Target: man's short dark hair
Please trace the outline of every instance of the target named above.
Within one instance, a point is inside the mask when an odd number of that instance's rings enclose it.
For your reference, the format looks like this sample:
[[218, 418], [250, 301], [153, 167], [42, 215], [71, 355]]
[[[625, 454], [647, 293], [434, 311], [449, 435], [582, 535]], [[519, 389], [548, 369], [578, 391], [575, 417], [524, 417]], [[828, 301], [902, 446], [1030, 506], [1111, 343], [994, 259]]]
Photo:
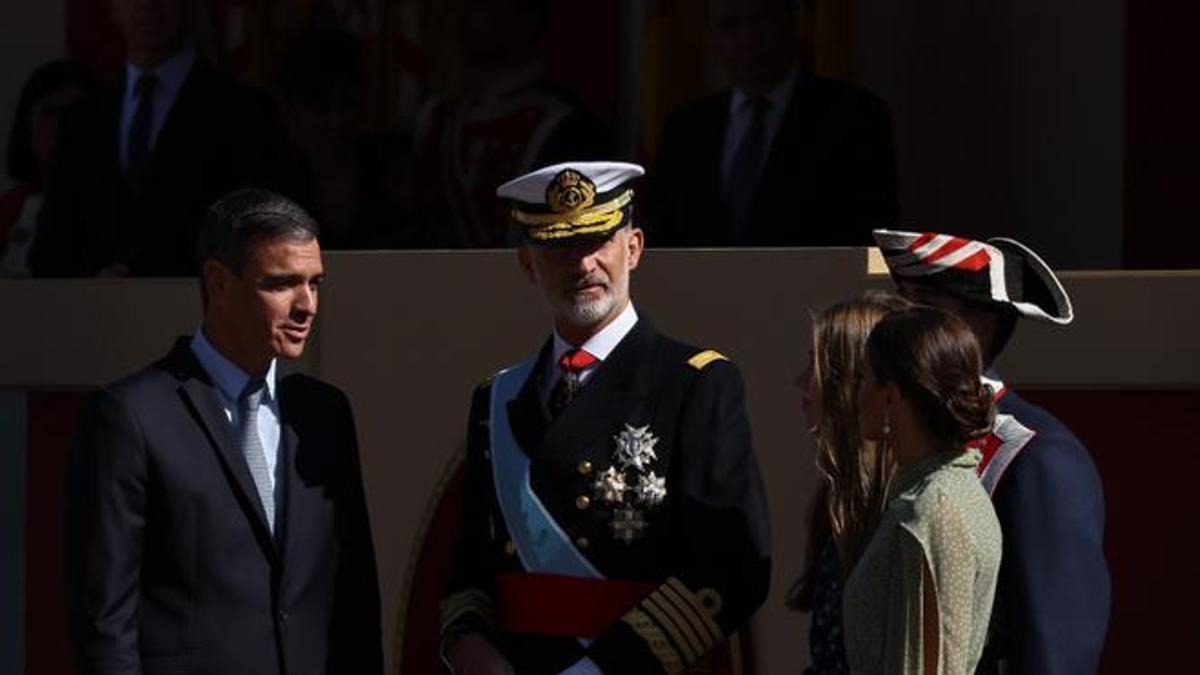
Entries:
[[310, 242], [319, 236], [319, 227], [314, 218], [300, 206], [283, 195], [264, 189], [241, 189], [226, 195], [210, 206], [201, 225], [196, 248], [197, 269], [202, 271], [205, 261], [216, 260], [238, 275], [242, 273], [255, 248], [264, 242], [281, 238], [301, 242]]

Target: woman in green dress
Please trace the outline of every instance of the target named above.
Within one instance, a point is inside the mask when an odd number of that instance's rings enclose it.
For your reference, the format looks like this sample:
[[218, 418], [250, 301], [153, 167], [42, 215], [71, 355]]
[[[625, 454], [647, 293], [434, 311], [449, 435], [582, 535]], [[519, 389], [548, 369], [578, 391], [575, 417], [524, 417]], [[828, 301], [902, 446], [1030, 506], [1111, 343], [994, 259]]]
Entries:
[[871, 332], [858, 398], [861, 435], [886, 447], [899, 466], [890, 486], [888, 508], [846, 584], [844, 599], [845, 640], [851, 673], [858, 675], [971, 675], [980, 657], [988, 628], [1001, 553], [1001, 531], [988, 495], [976, 477], [979, 452], [965, 450], [968, 442], [988, 432], [994, 414], [991, 391], [982, 384], [980, 350], [968, 327], [950, 314], [929, 307], [898, 311], [880, 321]]

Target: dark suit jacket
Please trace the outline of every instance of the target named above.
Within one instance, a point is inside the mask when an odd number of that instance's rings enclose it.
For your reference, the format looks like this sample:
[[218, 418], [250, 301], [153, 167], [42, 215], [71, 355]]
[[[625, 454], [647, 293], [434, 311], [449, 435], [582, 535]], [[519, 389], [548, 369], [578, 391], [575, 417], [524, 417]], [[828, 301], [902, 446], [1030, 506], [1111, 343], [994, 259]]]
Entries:
[[801, 74], [766, 158], [744, 239], [738, 243], [730, 238], [730, 215], [724, 199], [721, 172], [722, 153], [732, 91], [710, 96], [675, 112], [664, 126], [656, 159], [650, 174], [653, 206], [646, 227], [649, 246], [871, 246], [871, 229], [891, 224], [897, 216], [895, 164], [889, 113], [882, 100], [855, 86]]
[[134, 276], [187, 276], [195, 273], [195, 250], [197, 229], [208, 206], [226, 193], [240, 187], [278, 187], [281, 183], [284, 141], [279, 123], [267, 99], [198, 58], [185, 80], [151, 150], [148, 185], [137, 195], [131, 190], [119, 164], [120, 109], [123, 84], [64, 125], [58, 161], [52, 171], [38, 232], [30, 257], [34, 276], [90, 276], [112, 264], [126, 264]]
[[69, 561], [73, 624], [83, 674], [189, 673], [194, 675], [381, 674], [380, 619], [376, 570], [350, 406], [341, 391], [306, 376], [292, 375], [277, 382], [282, 437], [278, 474], [283, 494], [274, 538], [269, 530], [251, 476], [214, 387], [183, 338], [165, 359], [96, 393], [86, 413], [71, 480]]
[[[659, 655], [666, 648], [688, 662], [707, 635], [701, 627], [699, 643], [681, 644], [672, 640], [707, 622], [689, 613], [696, 606], [673, 594], [680, 603], [665, 609], [685, 625], [662, 625], [663, 607], [647, 608], [671, 577], [695, 596], [718, 599], [709, 609], [724, 638], [741, 628], [765, 598], [770, 578], [770, 552], [765, 494], [751, 440], [740, 373], [732, 363], [721, 359], [698, 367], [687, 362], [700, 351], [658, 334], [646, 319], [640, 320], [557, 419], [551, 421], [543, 414], [536, 371], [507, 409], [515, 439], [530, 459], [530, 486], [579, 550], [607, 579], [642, 582], [659, 588], [603, 633], [585, 650], [575, 638], [510, 633], [492, 622], [491, 603], [465, 604], [473, 597], [494, 597], [497, 573], [525, 571], [509, 544], [509, 534], [496, 498], [489, 454], [490, 382], [475, 392], [469, 425], [464, 524], [445, 605], [474, 609], [443, 618], [446, 633], [470, 627], [490, 634], [520, 674], [555, 673], [587, 655], [607, 674], [664, 672]], [[666, 478], [666, 502], [645, 512], [649, 525], [645, 535], [629, 544], [613, 538], [612, 513], [594, 494], [592, 483], [600, 472], [613, 465], [614, 438], [627, 424], [648, 427], [659, 438], [652, 470]], [[644, 637], [652, 631], [665, 636], [662, 644], [650, 644]], [[653, 625], [639, 633], [630, 627], [643, 617]], [[544, 369], [550, 349], [548, 342], [539, 357]], [[580, 495], [594, 497], [581, 507]], [[579, 469], [586, 460], [591, 470]]]
[[1110, 577], [1103, 549], [1105, 509], [1100, 477], [1086, 448], [1062, 423], [1045, 410], [1026, 401], [1009, 390], [997, 402], [998, 413], [1011, 415], [1036, 434], [1015, 458], [998, 483], [992, 500], [1005, 538], [997, 588], [992, 632], [977, 670], [980, 675], [1081, 675], [1097, 672], [1107, 630], [1111, 599]]

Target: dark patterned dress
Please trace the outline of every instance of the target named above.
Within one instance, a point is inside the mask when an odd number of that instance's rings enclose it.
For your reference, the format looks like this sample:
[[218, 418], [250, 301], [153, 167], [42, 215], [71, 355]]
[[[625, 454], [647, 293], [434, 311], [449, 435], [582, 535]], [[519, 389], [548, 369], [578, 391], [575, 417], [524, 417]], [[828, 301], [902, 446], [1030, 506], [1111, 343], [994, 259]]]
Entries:
[[818, 554], [812, 582], [812, 606], [809, 639], [811, 662], [803, 675], [846, 675], [849, 671], [847, 664], [843, 635], [842, 610], [843, 585], [840, 576], [837, 549], [832, 538], [827, 538]]

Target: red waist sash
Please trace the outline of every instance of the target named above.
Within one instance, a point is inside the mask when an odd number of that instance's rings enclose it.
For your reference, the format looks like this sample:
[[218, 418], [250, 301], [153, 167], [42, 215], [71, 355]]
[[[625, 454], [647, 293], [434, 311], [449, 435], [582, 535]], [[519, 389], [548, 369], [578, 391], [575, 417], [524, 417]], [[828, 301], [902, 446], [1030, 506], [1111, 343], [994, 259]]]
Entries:
[[657, 587], [655, 583], [597, 579], [549, 574], [502, 573], [497, 576], [496, 596], [499, 628], [506, 632], [569, 637], [596, 638]]

